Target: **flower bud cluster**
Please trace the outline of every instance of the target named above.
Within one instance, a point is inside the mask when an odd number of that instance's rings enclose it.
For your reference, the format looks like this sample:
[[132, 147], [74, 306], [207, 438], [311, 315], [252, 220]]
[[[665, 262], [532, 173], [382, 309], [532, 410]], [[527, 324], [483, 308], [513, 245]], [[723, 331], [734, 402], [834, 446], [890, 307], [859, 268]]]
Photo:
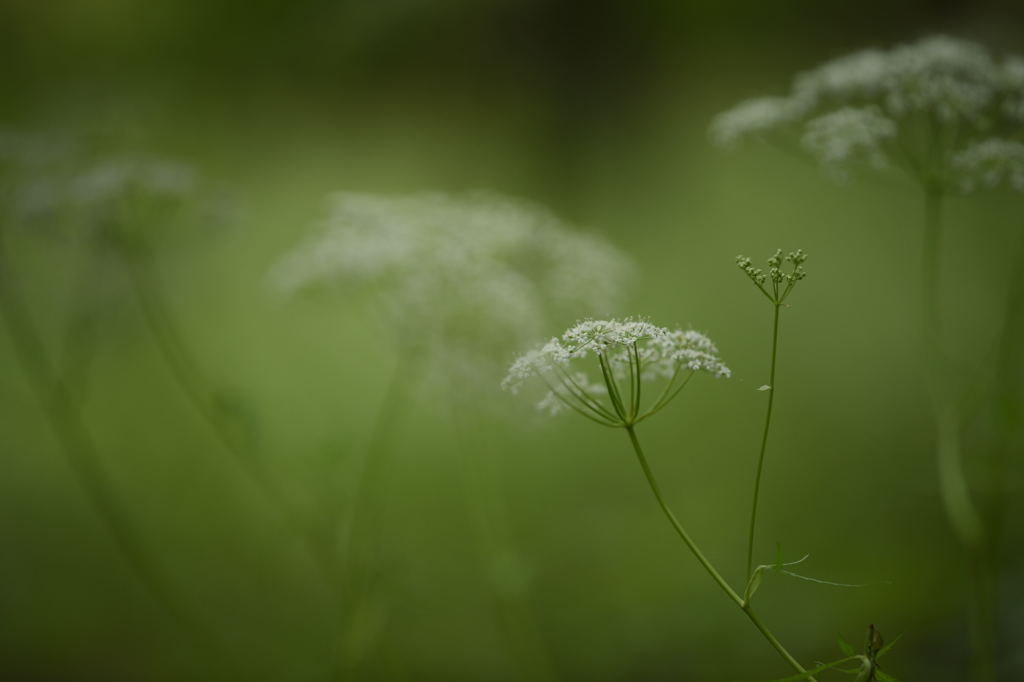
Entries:
[[803, 265], [807, 258], [807, 254], [800, 248], [783, 256], [783, 250], [779, 249], [767, 259], [767, 271], [755, 267], [751, 258], [741, 255], [736, 257], [737, 265], [765, 295], [777, 305], [781, 305], [798, 282], [806, 277], [806, 272]]

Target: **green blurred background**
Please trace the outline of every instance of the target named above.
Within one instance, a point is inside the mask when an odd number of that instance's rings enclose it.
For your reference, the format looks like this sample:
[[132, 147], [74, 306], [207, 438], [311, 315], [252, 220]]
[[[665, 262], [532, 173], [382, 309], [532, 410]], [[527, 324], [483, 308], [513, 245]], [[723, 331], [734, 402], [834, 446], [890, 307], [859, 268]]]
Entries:
[[[807, 574], [871, 587], [843, 590], [769, 576], [759, 595], [761, 614], [801, 660], [836, 658], [835, 633], [859, 643], [869, 623], [902, 638], [887, 669], [905, 680], [962, 680], [966, 671], [966, 564], [938, 503], [930, 424], [916, 348], [921, 202], [901, 183], [836, 187], [811, 166], [767, 148], [720, 153], [705, 138], [709, 117], [744, 97], [784, 90], [793, 73], [850, 50], [944, 32], [981, 41], [997, 51], [1024, 51], [1024, 9], [1012, 1], [554, 2], [499, 0], [389, 0], [378, 2], [3, 0], [0, 10], [0, 124], [8, 128], [99, 132], [111, 146], [190, 161], [232, 208], [223, 217], [179, 225], [159, 241], [154, 269], [205, 381], [241, 415], [247, 454], [271, 478], [299, 524], [313, 532], [346, 510], [350, 464], [371, 446], [373, 424], [397, 361], [395, 342], [368, 300], [350, 294], [284, 303], [267, 286], [267, 269], [322, 216], [326, 192], [490, 189], [532, 199], [610, 238], [641, 265], [624, 312], [707, 331], [735, 372], [730, 382], [699, 378], [641, 434], [672, 506], [729, 579], [741, 582], [750, 490], [764, 404], [771, 312], [732, 262], [737, 252], [764, 258], [777, 247], [809, 251], [808, 276], [784, 312], [775, 423], [763, 492], [759, 553], [771, 562], [776, 539], [793, 558], [810, 553]], [[126, 566], [73, 476], [5, 333], [0, 339], [0, 676], [12, 680], [752, 680], [787, 674], [776, 655], [706, 577], [661, 517], [623, 436], [571, 417], [541, 418], [489, 380], [454, 387], [426, 357], [410, 375], [372, 479], [374, 571], [383, 596], [353, 617], [353, 604], [335, 598], [292, 530], [236, 465], [170, 375], [114, 260], [36, 228], [9, 231], [6, 250], [52, 358], [88, 358], [82, 413], [137, 530], [160, 565], [189, 627], [169, 617]], [[1020, 197], [992, 194], [951, 202], [944, 273], [945, 323], [965, 386], [992, 374], [986, 351], [1000, 329], [1023, 238]], [[1001, 568], [1002, 680], [1024, 679], [1020, 506], [1020, 466], [1005, 476], [1010, 501]], [[990, 443], [984, 418], [968, 425], [968, 466]]]

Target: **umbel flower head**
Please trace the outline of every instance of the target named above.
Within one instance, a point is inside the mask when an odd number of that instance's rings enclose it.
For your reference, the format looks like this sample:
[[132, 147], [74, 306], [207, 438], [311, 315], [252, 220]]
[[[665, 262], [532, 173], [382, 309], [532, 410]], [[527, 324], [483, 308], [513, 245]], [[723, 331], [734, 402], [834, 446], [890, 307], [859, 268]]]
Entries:
[[534, 339], [550, 318], [575, 310], [606, 314], [616, 308], [632, 265], [618, 249], [597, 236], [574, 231], [548, 211], [530, 203], [488, 193], [457, 196], [435, 193], [394, 196], [344, 193], [332, 196], [329, 213], [317, 233], [286, 255], [271, 273], [277, 288], [289, 295], [308, 289], [339, 286], [349, 291], [368, 291], [378, 296], [383, 310], [401, 338], [430, 347], [432, 357], [449, 358], [478, 369], [478, 360], [493, 362], [499, 354]]
[[1004, 139], [992, 138], [971, 145], [955, 155], [953, 159], [953, 166], [960, 174], [960, 189], [967, 194], [984, 188], [994, 188], [1005, 185], [1017, 192], [1024, 192], [1024, 143]]
[[142, 233], [162, 224], [189, 201], [197, 198], [198, 174], [190, 165], [175, 160], [152, 157], [131, 156], [101, 159], [86, 166], [73, 175], [67, 185], [65, 200], [77, 214], [96, 230], [99, 236], [109, 238], [122, 246], [132, 246]]
[[144, 195], [165, 199], [185, 199], [194, 191], [196, 184], [196, 174], [194, 169], [187, 165], [176, 161], [152, 158], [118, 158], [104, 160], [89, 167], [75, 177], [70, 187], [70, 195], [76, 201], [84, 205], [107, 204], [118, 202], [135, 195]]
[[122, 245], [138, 236], [139, 231], [151, 229], [198, 195], [197, 173], [191, 166], [177, 161], [136, 155], [112, 157], [91, 153], [71, 138], [55, 134], [0, 131], [0, 178], [3, 190], [3, 209], [12, 221], [24, 226], [43, 226], [53, 233], [71, 229], [66, 235], [103, 244], [116, 242]]
[[[512, 364], [502, 384], [503, 389], [516, 393], [527, 380], [538, 379], [548, 390], [536, 407], [555, 415], [567, 408], [606, 426], [631, 426], [654, 414], [666, 406], [698, 371], [729, 378], [731, 372], [718, 356], [718, 350], [709, 338], [693, 330], [670, 330], [642, 320], [628, 318], [624, 320], [584, 320], [571, 327], [559, 338], [554, 338], [517, 358]], [[653, 400], [647, 400], [643, 387], [654, 384]]]
[[893, 168], [903, 171], [918, 182], [938, 191], [954, 191], [994, 184], [984, 179], [984, 168], [968, 161], [956, 162], [960, 155], [983, 141], [1006, 145], [1024, 122], [1024, 60], [1019, 55], [996, 59], [981, 44], [939, 35], [888, 50], [867, 49], [834, 59], [795, 77], [788, 95], [750, 99], [717, 116], [710, 125], [711, 139], [722, 146], [734, 146], [750, 137], [798, 145], [839, 181], [848, 181], [856, 170], [876, 171]]

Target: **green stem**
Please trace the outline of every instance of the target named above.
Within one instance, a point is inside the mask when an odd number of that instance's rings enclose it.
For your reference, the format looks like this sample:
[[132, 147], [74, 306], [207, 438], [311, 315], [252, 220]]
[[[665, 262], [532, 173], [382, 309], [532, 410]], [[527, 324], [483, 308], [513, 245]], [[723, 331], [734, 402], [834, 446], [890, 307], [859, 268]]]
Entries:
[[331, 523], [331, 538], [336, 538], [335, 550], [339, 558], [339, 574], [344, 583], [347, 605], [339, 599], [333, 609], [339, 610], [346, 605], [348, 615], [338, 627], [334, 637], [336, 649], [330, 680], [355, 679], [364, 660], [372, 654], [375, 642], [368, 638], [357, 647], [350, 643], [359, 639], [352, 636], [360, 626], [358, 617], [372, 601], [372, 582], [381, 536], [372, 492], [379, 481], [397, 424], [406, 411], [418, 379], [424, 369], [420, 353], [412, 346], [401, 346], [397, 361], [371, 423], [366, 444], [354, 451], [349, 474], [349, 489], [337, 525]]
[[775, 381], [780, 307], [780, 303], [773, 303], [773, 325], [768, 400], [764, 425], [757, 465], [747, 546], [746, 579], [750, 580], [753, 568], [753, 554], [756, 522], [760, 487], [776, 389]]
[[684, 388], [696, 373], [693, 369], [680, 384], [674, 385], [678, 375], [678, 369], [671, 378], [662, 395], [649, 410], [635, 419], [633, 423], [636, 424], [653, 415], [665, 407]]
[[925, 188], [924, 232], [922, 269], [922, 330], [928, 390], [932, 408], [936, 437], [935, 443], [941, 500], [958, 540], [966, 550], [971, 569], [972, 595], [969, 617], [973, 653], [972, 678], [975, 682], [990, 682], [995, 679], [995, 615], [989, 603], [994, 593], [994, 566], [989, 557], [989, 539], [982, 517], [973, 501], [962, 463], [960, 417], [954, 394], [953, 378], [947, 370], [940, 344], [941, 334], [941, 307], [939, 301], [939, 261], [941, 253], [941, 217], [943, 194], [939, 187], [932, 185]]
[[130, 249], [126, 247], [122, 255], [146, 327], [154, 340], [160, 355], [190, 406], [210, 430], [237, 468], [260, 493], [270, 506], [277, 519], [289, 533], [300, 540], [313, 567], [321, 576], [327, 588], [335, 592], [338, 588], [331, 559], [324, 550], [306, 530], [290, 504], [268, 474], [239, 443], [230, 423], [225, 420], [193, 358], [193, 354], [171, 314], [152, 272], [151, 259], [142, 244], [134, 244]]
[[179, 609], [156, 561], [145, 547], [131, 521], [131, 513], [123, 504], [108, 473], [103, 465], [101, 456], [77, 409], [75, 400], [64, 382], [59, 379], [17, 286], [13, 273], [2, 261], [2, 248], [0, 248], [0, 313], [7, 327], [18, 360], [46, 416], [73, 473], [98, 517], [108, 530], [120, 555], [157, 602], [178, 621], [195, 630], [195, 624]]
[[940, 346], [941, 330], [938, 284], [939, 259], [941, 252], [941, 220], [942, 192], [935, 188], [927, 188], [925, 194], [925, 230], [923, 248], [922, 279], [923, 342], [927, 365], [928, 387], [936, 430], [936, 448], [941, 498], [959, 540], [970, 549], [983, 543], [984, 530], [980, 515], [972, 502], [968, 484], [962, 467], [959, 418], [952, 390], [951, 381]]
[[[625, 425], [626, 429], [638, 460], [653, 493], [659, 505], [675, 530], [691, 552], [711, 577], [733, 602], [742, 610], [770, 644], [798, 673], [806, 674], [806, 669], [794, 658], [756, 615], [749, 602], [744, 601], [715, 568], [685, 530], [667, 505], [656, 479], [640, 444], [632, 425]], [[814, 682], [814, 677], [807, 678]]]
[[[568, 392], [576, 398], [585, 407], [591, 410], [599, 417], [611, 423], [606, 425], [616, 425], [617, 417], [601, 405], [598, 401], [591, 397], [588, 393], [564, 368], [556, 367], [560, 379]], [[588, 418], [594, 418], [585, 412], [580, 410], [572, 403], [568, 401], [563, 401]], [[556, 396], [560, 395], [553, 385], [545, 379], [548, 387]]]
[[633, 394], [633, 400], [631, 418], [635, 421], [640, 414], [641, 394], [642, 387], [641, 364], [637, 344], [635, 341], [632, 346], [631, 369], [634, 375], [635, 387], [635, 391]]
[[[1022, 392], [1020, 380], [1024, 363], [1019, 350], [1024, 344], [1024, 268], [1014, 268], [1004, 309], [1004, 319], [999, 343], [996, 374], [997, 380], [995, 402], [998, 436], [989, 477], [988, 493], [989, 501], [988, 519], [990, 546], [993, 558], [997, 558], [1005, 518], [1009, 465], [1014, 454], [1021, 450], [1022, 419]], [[1024, 259], [1024, 240], [1017, 249], [1017, 263]]]
[[604, 380], [608, 389], [609, 395], [614, 408], [620, 419], [624, 422], [630, 421], [631, 417], [625, 407], [622, 399], [611, 366], [602, 352], [598, 357]]
[[[341, 515], [342, 520], [339, 532], [339, 552], [351, 571], [353, 561], [355, 537], [360, 517], [367, 512], [366, 506], [384, 458], [388, 454], [391, 438], [395, 435], [397, 422], [405, 411], [422, 369], [419, 352], [404, 347], [399, 351], [397, 364], [393, 369], [384, 393], [370, 424], [369, 434], [365, 446], [356, 450], [349, 475], [349, 490], [348, 501]], [[374, 529], [369, 527], [368, 532], [372, 536]], [[366, 520], [372, 526], [372, 520]]]
[[[972, 567], [976, 583], [975, 618], [979, 625], [987, 626], [988, 636], [980, 636], [983, 630], [979, 627], [975, 636], [975, 646], [980, 653], [977, 680], [995, 680], [996, 670], [992, 667], [998, 659], [997, 605], [999, 601], [998, 578], [1008, 495], [1009, 467], [1013, 457], [1022, 451], [1021, 434], [1021, 355], [1019, 350], [1024, 342], [1024, 269], [1016, 268], [1012, 275], [1004, 310], [1004, 318], [997, 352], [995, 402], [996, 437], [987, 472], [985, 513], [987, 550], [976, 557]], [[1018, 263], [1024, 254], [1024, 241], [1018, 248]]]
[[238, 464], [257, 485], [269, 496], [275, 495], [264, 475], [255, 468], [230, 434], [230, 429], [222, 420], [201, 375], [193, 359], [193, 355], [169, 312], [158, 285], [154, 280], [147, 256], [140, 253], [125, 253], [123, 257], [144, 322], [155, 343], [160, 355], [188, 402]]

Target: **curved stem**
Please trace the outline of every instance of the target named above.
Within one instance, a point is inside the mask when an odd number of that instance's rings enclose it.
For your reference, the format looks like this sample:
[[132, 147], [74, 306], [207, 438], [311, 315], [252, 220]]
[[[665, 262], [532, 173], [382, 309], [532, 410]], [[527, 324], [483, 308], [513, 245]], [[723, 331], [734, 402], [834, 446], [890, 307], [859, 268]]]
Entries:
[[[588, 409], [592, 410], [595, 414], [608, 422], [612, 425], [617, 425], [617, 418], [588, 393], [572, 376], [572, 375], [563, 368], [556, 366], [556, 371], [565, 387], [582, 405]], [[557, 396], [561, 395], [545, 378], [548, 388]], [[584, 412], [580, 412], [586, 416], [591, 417]], [[573, 406], [570, 402], [566, 404]]]
[[409, 398], [419, 377], [419, 355], [414, 351], [406, 349], [399, 351], [397, 363], [390, 376], [383, 396], [372, 419], [366, 445], [356, 451], [350, 474], [350, 488], [347, 505], [342, 514], [343, 521], [339, 534], [339, 553], [351, 564], [352, 545], [359, 517], [365, 512], [366, 497], [372, 487], [373, 467], [380, 468], [380, 460], [386, 453], [398, 419], [402, 416]]
[[190, 406], [210, 430], [235, 465], [271, 506], [274, 514], [290, 534], [300, 539], [311, 562], [329, 589], [336, 590], [336, 581], [330, 557], [326, 556], [315, 540], [304, 528], [295, 511], [267, 473], [240, 444], [230, 422], [225, 420], [194, 360], [194, 356], [172, 316], [151, 270], [150, 258], [141, 244], [135, 244], [130, 251], [123, 252], [122, 257], [146, 327], [154, 340], [160, 355]]
[[759, 497], [759, 492], [772, 414], [774, 399], [776, 391], [775, 382], [780, 303], [773, 303], [773, 324], [768, 399], [764, 426], [757, 464], [747, 547], [746, 579], [750, 580], [753, 567], [753, 554], [755, 531]]
[[[773, 634], [754, 612], [749, 602], [740, 607], [749, 619], [770, 644], [790, 665], [793, 669], [802, 674], [807, 674], [807, 670], [788, 652], [783, 645]], [[809, 676], [805, 678], [811, 682], [817, 682], [813, 676]]]
[[188, 402], [238, 464], [269, 497], [275, 495], [264, 475], [258, 472], [238, 445], [218, 413], [208, 389], [193, 359], [193, 355], [169, 312], [158, 285], [154, 280], [147, 257], [137, 253], [125, 253], [123, 257], [145, 325], [155, 342], [160, 355]]
[[[330, 537], [336, 538], [336, 552], [339, 558], [339, 574], [343, 581], [348, 601], [348, 615], [337, 628], [334, 638], [336, 648], [331, 679], [340, 680], [353, 679], [375, 644], [372, 637], [353, 645], [359, 639], [352, 636], [359, 625], [358, 618], [372, 600], [370, 580], [365, 569], [373, 563], [373, 556], [380, 548], [373, 543], [377, 535], [377, 521], [371, 504], [375, 475], [379, 475], [398, 423], [404, 413], [423, 368], [420, 356], [413, 347], [403, 346], [399, 351], [396, 365], [390, 376], [383, 396], [372, 419], [366, 444], [354, 451], [349, 476], [349, 490], [340, 513], [340, 523], [331, 525]], [[339, 609], [344, 605], [340, 599], [332, 608]]]
[[696, 374], [696, 370], [691, 370], [684, 380], [676, 386], [675, 382], [678, 376], [679, 370], [677, 369], [663, 391], [662, 395], [649, 410], [635, 420], [634, 424], [638, 423], [651, 416], [661, 410], [679, 394], [692, 378]]
[[[797, 673], [806, 674], [806, 669], [794, 658], [756, 615], [749, 602], [745, 601], [729, 584], [715, 568], [681, 525], [667, 504], [637, 437], [633, 425], [626, 425], [626, 429], [638, 460], [656, 500], [671, 524], [684, 543], [702, 566], [716, 583], [737, 606], [742, 610], [770, 644]], [[809, 681], [815, 682], [813, 677], [808, 676]]]
[[64, 382], [58, 378], [24, 301], [20, 295], [13, 274], [3, 261], [2, 246], [0, 244], [0, 311], [12, 341], [17, 359], [41, 405], [69, 465], [96, 514], [109, 531], [118, 552], [156, 601], [177, 620], [195, 630], [195, 624], [178, 608], [156, 560], [145, 547], [131, 521], [131, 515], [116, 492], [115, 486], [103, 465], [101, 456], [77, 409], [75, 400]]

